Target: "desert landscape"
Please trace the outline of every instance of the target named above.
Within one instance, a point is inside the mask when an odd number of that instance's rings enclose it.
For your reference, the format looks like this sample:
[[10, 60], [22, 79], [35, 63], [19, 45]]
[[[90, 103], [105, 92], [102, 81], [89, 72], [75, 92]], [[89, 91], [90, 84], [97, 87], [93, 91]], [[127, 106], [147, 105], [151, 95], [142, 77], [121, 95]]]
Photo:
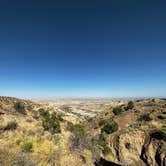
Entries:
[[58, 0], [0, 0], [0, 7], [0, 166], [166, 166], [166, 0]]
[[137, 99], [133, 100], [123, 99], [50, 99], [26, 100], [9, 97], [0, 97], [0, 165], [5, 166], [79, 166], [114, 166], [118, 165], [139, 166], [153, 165], [166, 166], [166, 99]]

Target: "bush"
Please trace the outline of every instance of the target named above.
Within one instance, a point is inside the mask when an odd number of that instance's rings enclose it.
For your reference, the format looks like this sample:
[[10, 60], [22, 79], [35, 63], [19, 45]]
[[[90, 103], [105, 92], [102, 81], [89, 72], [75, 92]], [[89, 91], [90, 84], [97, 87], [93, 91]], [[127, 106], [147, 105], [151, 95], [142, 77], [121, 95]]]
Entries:
[[122, 108], [120, 107], [116, 107], [114, 109], [113, 107], [113, 112], [115, 115], [119, 115], [122, 111], [123, 112]]
[[134, 102], [133, 101], [129, 101], [128, 104], [128, 106], [127, 106], [129, 109], [133, 109], [134, 107]]
[[118, 130], [118, 124], [116, 122], [112, 121], [108, 123], [104, 125], [104, 126], [101, 130], [102, 134], [104, 132], [108, 134], [110, 134]]
[[5, 125], [4, 130], [15, 130], [16, 129], [18, 125], [16, 121], [11, 121], [9, 122], [8, 122], [6, 126]]
[[135, 106], [133, 101], [129, 101], [126, 107], [125, 108], [126, 111], [130, 109], [133, 109], [134, 107]]
[[25, 141], [21, 143], [20, 146], [21, 150], [24, 152], [30, 152], [31, 151], [33, 147], [33, 143], [30, 141]]
[[46, 112], [45, 116], [44, 116], [42, 121], [42, 125], [44, 129], [50, 131], [52, 134], [61, 132], [59, 118], [55, 113], [51, 114], [48, 112]]
[[17, 112], [24, 114], [26, 114], [25, 107], [24, 103], [19, 101], [20, 102], [16, 102], [14, 105], [14, 109], [15, 108]]
[[153, 102], [155, 102], [155, 99], [150, 100]]

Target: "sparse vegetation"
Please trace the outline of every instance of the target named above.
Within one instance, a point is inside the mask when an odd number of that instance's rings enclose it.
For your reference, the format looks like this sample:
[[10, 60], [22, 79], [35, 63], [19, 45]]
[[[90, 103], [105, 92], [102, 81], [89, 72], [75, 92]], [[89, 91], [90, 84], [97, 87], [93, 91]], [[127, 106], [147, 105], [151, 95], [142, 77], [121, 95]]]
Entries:
[[112, 152], [111, 149], [106, 142], [102, 140], [103, 141], [99, 141], [98, 144], [99, 145], [101, 149], [103, 154], [106, 155]]
[[71, 125], [70, 127], [70, 131], [71, 131], [73, 135], [71, 137], [71, 142], [73, 149], [74, 147], [81, 148], [85, 147], [86, 139], [86, 132], [85, 127], [80, 124], [74, 124], [76, 125]]
[[31, 161], [33, 160], [27, 155], [21, 153], [17, 151], [11, 151], [11, 149], [3, 147], [1, 147], [0, 150], [0, 165], [3, 166], [35, 166], [37, 165], [35, 161]]
[[104, 132], [101, 132], [99, 139], [97, 143], [97, 146], [99, 146], [99, 148], [102, 152], [105, 156], [106, 155], [112, 152], [110, 147], [109, 147], [107, 142], [108, 134]]
[[130, 127], [136, 129], [140, 128], [141, 124], [139, 123], [133, 123], [135, 124], [130, 125]]

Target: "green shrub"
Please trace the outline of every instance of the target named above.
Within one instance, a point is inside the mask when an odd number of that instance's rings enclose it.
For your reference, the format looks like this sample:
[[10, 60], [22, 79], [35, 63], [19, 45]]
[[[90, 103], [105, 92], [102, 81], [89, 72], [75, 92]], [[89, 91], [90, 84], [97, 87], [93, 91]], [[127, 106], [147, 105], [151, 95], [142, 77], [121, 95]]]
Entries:
[[57, 117], [56, 113], [51, 114], [48, 112], [46, 112], [45, 116], [44, 116], [42, 121], [42, 125], [44, 129], [50, 131], [52, 134], [61, 132], [60, 126], [59, 117]]
[[32, 141], [25, 141], [21, 143], [20, 146], [20, 147], [23, 152], [30, 152], [32, 150], [33, 146], [33, 145]]
[[104, 155], [106, 155], [112, 152], [110, 147], [109, 147], [105, 141], [99, 141], [98, 144]]
[[126, 107], [125, 108], [126, 111], [130, 109], [133, 109], [134, 107], [135, 106], [133, 101], [129, 101]]
[[6, 126], [5, 125], [4, 130], [15, 130], [16, 129], [18, 125], [16, 121], [11, 121], [9, 122], [8, 122]]
[[128, 109], [133, 109], [134, 107], [135, 106], [133, 101], [129, 101], [128, 103], [128, 107], [127, 105]]
[[119, 115], [122, 111], [123, 112], [122, 108], [120, 107], [116, 107], [114, 109], [113, 107], [113, 112], [115, 115]]
[[26, 114], [25, 107], [24, 103], [19, 101], [20, 102], [16, 102], [14, 105], [15, 110], [20, 113], [25, 114]]
[[118, 130], [118, 124], [114, 121], [112, 121], [104, 125], [102, 129], [101, 130], [102, 134], [104, 132], [108, 134], [110, 134]]

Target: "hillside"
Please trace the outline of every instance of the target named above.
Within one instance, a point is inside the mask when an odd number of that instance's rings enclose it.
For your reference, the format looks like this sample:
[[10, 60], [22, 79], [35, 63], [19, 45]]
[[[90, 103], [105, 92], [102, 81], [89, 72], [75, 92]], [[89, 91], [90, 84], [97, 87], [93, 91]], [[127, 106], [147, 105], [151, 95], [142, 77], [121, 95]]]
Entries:
[[166, 166], [166, 100], [162, 99], [148, 99], [129, 101], [125, 100], [95, 99], [82, 99], [31, 101], [8, 97], [0, 97], [0, 166], [84, 166], [109, 166], [113, 165], [144, 166], [148, 165], [151, 166], [155, 165], [162, 166]]

